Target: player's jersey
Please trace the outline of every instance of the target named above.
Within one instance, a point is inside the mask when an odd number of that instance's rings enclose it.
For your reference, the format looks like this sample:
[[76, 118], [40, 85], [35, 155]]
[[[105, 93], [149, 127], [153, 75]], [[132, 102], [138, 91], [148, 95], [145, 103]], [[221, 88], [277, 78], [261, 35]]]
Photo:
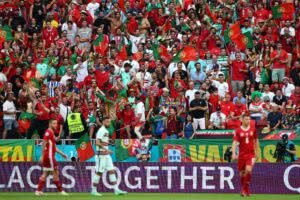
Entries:
[[44, 154], [44, 158], [49, 158], [53, 159], [55, 158], [56, 146], [56, 142], [55, 138], [54, 133], [51, 129], [47, 129], [44, 135], [44, 140], [48, 141], [47, 142], [46, 146], [45, 147]]
[[100, 129], [97, 132], [96, 139], [99, 140], [104, 143], [108, 145], [104, 145], [104, 146], [101, 150], [99, 146], [96, 146], [96, 150], [99, 151], [104, 151], [109, 150], [108, 143], [109, 145], [109, 131], [105, 128], [106, 127], [102, 125]]
[[239, 143], [239, 157], [250, 157], [255, 155], [255, 148], [254, 143], [255, 145], [255, 140], [258, 138], [256, 132], [255, 128], [250, 126], [251, 127], [247, 130], [245, 130], [240, 127], [236, 130], [236, 132], [234, 136], [234, 141], [240, 142]]

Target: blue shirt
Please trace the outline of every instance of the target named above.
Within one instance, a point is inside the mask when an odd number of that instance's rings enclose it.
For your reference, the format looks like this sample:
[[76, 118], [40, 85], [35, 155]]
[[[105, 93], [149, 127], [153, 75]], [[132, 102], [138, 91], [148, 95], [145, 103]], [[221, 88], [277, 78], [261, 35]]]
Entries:
[[[243, 97], [240, 99], [242, 104], [246, 104], [246, 99]], [[238, 97], [234, 97], [233, 102], [235, 105], [236, 103], [236, 102], [239, 98]]]
[[[189, 78], [193, 81], [204, 81], [206, 78], [206, 73], [202, 72], [198, 73], [196, 70], [195, 72], [191, 72], [191, 78]], [[195, 88], [199, 89], [200, 85], [200, 83], [198, 82], [193, 83], [195, 84]]]
[[199, 59], [198, 61], [190, 61], [188, 65], [188, 69], [190, 73], [195, 72], [196, 70], [196, 63], [197, 63], [199, 62], [201, 66], [201, 72], [206, 71], [203, 69], [207, 67], [207, 63], [203, 60]]
[[185, 126], [184, 132], [184, 136], [187, 140], [188, 139], [193, 135], [193, 128], [192, 123], [187, 123]]

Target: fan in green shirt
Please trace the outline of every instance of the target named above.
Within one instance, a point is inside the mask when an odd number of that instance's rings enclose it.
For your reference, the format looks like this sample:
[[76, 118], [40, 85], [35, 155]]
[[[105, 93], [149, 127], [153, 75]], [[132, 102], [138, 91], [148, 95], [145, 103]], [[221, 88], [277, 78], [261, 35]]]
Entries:
[[69, 66], [69, 62], [68, 58], [64, 58], [62, 65], [63, 66], [60, 66], [57, 72], [57, 75], [60, 77], [64, 76], [66, 73], [68, 67], [71, 67]]

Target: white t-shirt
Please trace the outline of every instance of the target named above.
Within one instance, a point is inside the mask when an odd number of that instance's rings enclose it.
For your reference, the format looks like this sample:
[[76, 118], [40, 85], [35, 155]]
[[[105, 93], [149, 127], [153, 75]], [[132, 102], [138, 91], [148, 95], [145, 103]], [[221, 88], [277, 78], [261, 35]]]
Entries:
[[[293, 37], [295, 37], [295, 27], [294, 29], [291, 25], [289, 28], [288, 26], [289, 31], [289, 35]], [[284, 29], [288, 27], [284, 27], [282, 28], [281, 29], [280, 34], [283, 35], [284, 35]]]
[[[109, 133], [107, 129], [106, 129], [104, 125], [102, 125], [100, 129], [97, 131], [96, 138], [97, 140], [101, 140], [101, 142], [108, 143], [109, 143]], [[102, 149], [101, 147], [102, 151], [105, 150], [109, 150], [109, 149], [108, 145], [105, 145]], [[96, 150], [99, 151], [101, 151], [99, 146], [96, 146]]]
[[136, 106], [135, 110], [135, 114], [137, 117], [140, 113], [141, 114], [140, 121], [144, 122], [145, 120], [145, 107], [143, 102], [139, 102]]
[[[178, 70], [178, 66], [177, 68], [178, 63], [172, 62], [168, 67], [169, 77], [172, 77], [173, 73], [177, 70]], [[182, 64], [182, 70], [187, 71], [186, 68], [185, 64], [183, 62]]]
[[135, 60], [129, 61], [131, 60], [127, 60], [123, 62], [123, 69], [126, 62], [127, 63], [131, 64], [132, 68], [130, 69], [130, 73], [133, 73], [134, 74], [138, 72], [140, 67], [139, 63]]
[[276, 95], [272, 92], [265, 93], [265, 91], [262, 95], [262, 99], [264, 99], [265, 96], [268, 96], [270, 98], [270, 102], [274, 101], [273, 100], [273, 97]]
[[190, 105], [191, 101], [195, 99], [195, 92], [199, 91], [195, 89], [190, 90], [190, 89], [186, 91], [185, 96], [185, 97], [189, 99], [189, 103]]
[[5, 74], [1, 72], [0, 73], [0, 82], [5, 83], [3, 82], [7, 82], [7, 78]]
[[144, 85], [144, 88], [149, 88], [151, 84], [152, 78], [151, 74], [148, 72], [144, 73], [142, 72], [138, 72], [136, 75], [137, 80], [142, 81], [143, 81]]
[[67, 80], [72, 79], [72, 77], [66, 74], [62, 76], [60, 82], [62, 85], [66, 86], [66, 84]]
[[81, 64], [82, 65], [76, 64], [74, 66], [74, 70], [77, 70], [77, 76], [76, 81], [79, 82], [83, 82], [86, 76], [88, 76], [87, 63], [87, 61], [86, 61]]
[[214, 124], [212, 125], [218, 126], [223, 125], [220, 123], [224, 123], [226, 119], [226, 115], [222, 113], [221, 112], [219, 117], [217, 112], [215, 112], [211, 114], [210, 118], [210, 122]]
[[295, 91], [295, 87], [292, 83], [291, 85], [289, 82], [287, 86], [283, 85], [282, 90], [283, 95], [288, 96], [286, 97], [290, 97], [293, 91], [294, 89]]
[[137, 36], [130, 35], [130, 38], [129, 38], [132, 43], [132, 53], [134, 53], [138, 52], [138, 47], [137, 49], [138, 44], [146, 42], [145, 41], [145, 37], [143, 36], [135, 37]]
[[213, 85], [218, 89], [218, 95], [223, 98], [228, 91], [229, 93], [229, 88], [228, 83], [225, 82], [221, 83], [218, 81], [213, 81]]
[[60, 112], [60, 114], [63, 118], [65, 122], [67, 118], [68, 113], [69, 114], [72, 113], [71, 108], [70, 106], [66, 106], [61, 103], [60, 105], [59, 103]]
[[[3, 111], [6, 112], [15, 112], [16, 110], [16, 109], [15, 105], [13, 101], [10, 101], [6, 100], [3, 105]], [[3, 117], [3, 119], [15, 119], [15, 115], [10, 114], [8, 115], [9, 114], [4, 114]]]
[[95, 17], [94, 16], [95, 12], [99, 7], [99, 3], [95, 2], [96, 3], [90, 2], [87, 6], [86, 8], [92, 16], [94, 19]]

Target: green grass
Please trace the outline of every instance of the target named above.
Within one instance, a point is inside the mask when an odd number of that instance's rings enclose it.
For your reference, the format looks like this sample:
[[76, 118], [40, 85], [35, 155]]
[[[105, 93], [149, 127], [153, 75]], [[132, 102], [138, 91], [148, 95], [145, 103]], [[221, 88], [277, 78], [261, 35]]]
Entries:
[[0, 193], [0, 200], [38, 200], [36, 199], [45, 200], [94, 200], [96, 199], [111, 200], [167, 200], [171, 199], [172, 200], [215, 200], [239, 200], [243, 199], [256, 200], [300, 200], [300, 195], [277, 195], [259, 194], [255, 194], [250, 197], [241, 197], [237, 194], [218, 194], [196, 193], [188, 193], [190, 194], [182, 193], [131, 193], [125, 196], [116, 196], [111, 193], [104, 193], [102, 197], [93, 197], [86, 193], [71, 193], [69, 197], [65, 197], [58, 195], [55, 193], [46, 193], [46, 196], [38, 197], [34, 196], [34, 193], [16, 193], [14, 192], [10, 193]]

